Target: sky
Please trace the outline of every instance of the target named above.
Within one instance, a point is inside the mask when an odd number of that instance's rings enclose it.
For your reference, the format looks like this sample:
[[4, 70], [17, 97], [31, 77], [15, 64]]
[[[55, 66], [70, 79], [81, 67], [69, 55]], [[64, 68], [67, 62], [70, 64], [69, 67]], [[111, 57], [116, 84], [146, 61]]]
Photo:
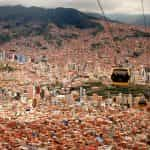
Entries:
[[[66, 7], [80, 9], [78, 10], [89, 12], [98, 12], [99, 10], [96, 0], [0, 0], [0, 5], [23, 5], [28, 7], [33, 6], [35, 6], [47, 8]], [[138, 14], [142, 13], [141, 4], [141, 0], [100, 0], [103, 6], [104, 10], [106, 14], [115, 13], [123, 13], [134, 14]], [[150, 0], [144, 0], [144, 4], [145, 12], [146, 14], [150, 14]]]

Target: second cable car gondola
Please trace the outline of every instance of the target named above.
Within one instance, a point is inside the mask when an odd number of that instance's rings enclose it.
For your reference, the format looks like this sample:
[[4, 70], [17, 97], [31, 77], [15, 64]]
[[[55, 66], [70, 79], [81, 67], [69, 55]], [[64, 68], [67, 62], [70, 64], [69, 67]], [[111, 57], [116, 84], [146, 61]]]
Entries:
[[120, 67], [116, 67], [112, 69], [111, 79], [112, 81], [112, 85], [119, 86], [128, 86], [130, 82], [131, 74], [131, 72], [129, 68]]

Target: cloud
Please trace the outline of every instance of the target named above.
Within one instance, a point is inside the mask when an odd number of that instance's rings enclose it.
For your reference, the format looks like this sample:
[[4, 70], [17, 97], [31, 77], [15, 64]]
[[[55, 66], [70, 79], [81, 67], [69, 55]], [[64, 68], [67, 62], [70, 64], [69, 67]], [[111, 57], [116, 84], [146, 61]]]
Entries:
[[[75, 8], [83, 11], [94, 12], [98, 12], [99, 10], [96, 0], [0, 0], [0, 5], [17, 5], [32, 6], [36, 6], [48, 8], [62, 7], [66, 7]], [[140, 0], [124, 0], [126, 1], [120, 0], [101, 0], [101, 2], [103, 6], [106, 13], [129, 13], [133, 14], [136, 13], [140, 13], [142, 12]], [[150, 0], [144, 0], [145, 11], [146, 13], [150, 13]]]

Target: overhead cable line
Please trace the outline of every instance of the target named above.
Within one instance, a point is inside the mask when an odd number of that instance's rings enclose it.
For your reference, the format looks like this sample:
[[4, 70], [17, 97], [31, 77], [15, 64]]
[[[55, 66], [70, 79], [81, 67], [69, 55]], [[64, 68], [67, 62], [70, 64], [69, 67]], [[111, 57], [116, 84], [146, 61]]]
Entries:
[[109, 28], [109, 32], [112, 38], [113, 41], [114, 38], [113, 34], [110, 28], [109, 20], [107, 18], [105, 14], [105, 12], [102, 5], [100, 0], [97, 0], [97, 3], [103, 17], [106, 22], [107, 28], [108, 30]]
[[146, 17], [145, 14], [144, 4], [144, 0], [141, 0], [141, 4], [143, 16], [144, 21], [145, 33], [147, 29]]
[[[144, 22], [145, 32], [147, 32], [147, 23], [145, 13], [144, 4], [144, 0], [141, 0], [141, 5], [142, 9], [143, 17]], [[149, 50], [147, 50], [147, 64], [148, 66], [149, 58]]]
[[[103, 17], [106, 22], [106, 27], [107, 25], [108, 32], [110, 35], [112, 39], [113, 48], [116, 48], [117, 47], [116, 43], [117, 44], [114, 40], [114, 36], [111, 28], [110, 25], [109, 21], [105, 14], [105, 12], [100, 0], [97, 0], [97, 3], [99, 8], [101, 12], [100, 15], [101, 13]], [[114, 63], [117, 64], [116, 60], [117, 60], [116, 56], [117, 57], [116, 55], [118, 54], [115, 55]], [[115, 51], [116, 51], [116, 50], [115, 49]]]

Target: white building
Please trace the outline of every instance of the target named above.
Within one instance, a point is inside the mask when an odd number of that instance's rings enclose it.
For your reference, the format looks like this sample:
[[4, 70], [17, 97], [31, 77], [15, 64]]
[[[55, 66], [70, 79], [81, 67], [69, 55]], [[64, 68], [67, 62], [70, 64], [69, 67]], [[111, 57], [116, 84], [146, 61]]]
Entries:
[[141, 73], [142, 79], [143, 77], [144, 82], [149, 83], [150, 83], [150, 67], [146, 67], [142, 66]]

